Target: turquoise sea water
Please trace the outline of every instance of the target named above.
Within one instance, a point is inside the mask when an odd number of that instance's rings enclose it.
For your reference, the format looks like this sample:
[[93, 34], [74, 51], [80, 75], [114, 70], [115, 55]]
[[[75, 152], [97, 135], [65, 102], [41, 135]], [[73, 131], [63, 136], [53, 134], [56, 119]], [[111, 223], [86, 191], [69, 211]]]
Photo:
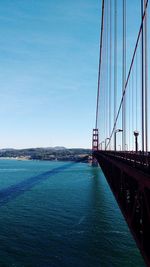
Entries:
[[145, 266], [138, 250], [111, 192], [100, 168], [93, 168], [86, 164], [78, 163], [27, 161], [5, 160], [0, 160], [0, 267], [12, 266], [23, 267], [136, 267], [143, 267]]

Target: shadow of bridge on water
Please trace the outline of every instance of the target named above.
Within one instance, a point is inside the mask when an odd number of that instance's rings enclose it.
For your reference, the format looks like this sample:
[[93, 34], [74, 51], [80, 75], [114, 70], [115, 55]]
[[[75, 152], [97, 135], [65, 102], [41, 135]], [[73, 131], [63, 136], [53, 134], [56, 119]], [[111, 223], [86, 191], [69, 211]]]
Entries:
[[53, 169], [40, 174], [35, 176], [33, 176], [16, 184], [0, 190], [0, 206], [2, 206], [14, 199], [20, 195], [31, 189], [36, 185], [59, 173], [71, 167], [77, 163], [75, 162], [67, 164], [64, 165]]

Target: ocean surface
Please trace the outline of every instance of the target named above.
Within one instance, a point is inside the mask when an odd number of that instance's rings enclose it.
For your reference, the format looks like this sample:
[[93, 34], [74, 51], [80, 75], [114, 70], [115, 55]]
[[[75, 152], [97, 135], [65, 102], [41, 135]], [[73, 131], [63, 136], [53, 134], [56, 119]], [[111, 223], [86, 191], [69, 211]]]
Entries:
[[60, 162], [27, 161], [7, 160], [0, 160], [0, 267], [12, 266], [21, 267], [144, 267], [145, 265], [125, 222], [100, 168], [93, 168], [87, 164], [82, 163]]

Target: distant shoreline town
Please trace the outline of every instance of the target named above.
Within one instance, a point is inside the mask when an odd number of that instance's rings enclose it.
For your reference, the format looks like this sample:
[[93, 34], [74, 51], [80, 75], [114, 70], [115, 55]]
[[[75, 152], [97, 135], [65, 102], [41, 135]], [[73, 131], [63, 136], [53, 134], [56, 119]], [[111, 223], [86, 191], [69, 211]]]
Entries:
[[51, 147], [47, 148], [38, 148], [18, 149], [14, 149], [10, 148], [4, 149], [0, 149], [0, 159], [7, 159], [26, 160], [36, 160], [55, 161], [75, 161], [88, 162], [91, 157], [91, 150], [89, 149], [75, 148], [70, 149], [63, 147]]

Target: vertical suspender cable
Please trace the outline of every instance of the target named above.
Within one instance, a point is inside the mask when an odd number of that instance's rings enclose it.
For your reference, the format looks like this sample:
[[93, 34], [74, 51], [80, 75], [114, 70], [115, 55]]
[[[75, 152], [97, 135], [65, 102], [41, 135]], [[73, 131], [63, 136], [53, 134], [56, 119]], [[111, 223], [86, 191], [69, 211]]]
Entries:
[[106, 5], [107, 3], [107, 8], [105, 9], [106, 11], [106, 70], [105, 74], [106, 84], [106, 91], [105, 89], [106, 95], [106, 119], [105, 117], [106, 123], [106, 138], [108, 137], [109, 125], [108, 127], [109, 117], [109, 77], [108, 79], [109, 73], [109, 3], [107, 0]]
[[[122, 51], [123, 49], [122, 54], [123, 52], [122, 59], [122, 92], [124, 91], [126, 79], [126, 0], [123, 0], [123, 44]], [[125, 150], [126, 136], [126, 97], [124, 97], [122, 108], [122, 127], [123, 131], [122, 136], [122, 150]]]
[[[122, 35], [123, 33], [122, 38], [122, 90], [124, 90], [124, 34], [125, 36], [124, 32], [125, 28], [124, 30], [124, 12], [125, 0], [123, 0], [122, 17]], [[123, 99], [122, 108], [122, 131], [123, 129], [122, 136], [122, 150], [124, 150], [124, 106], [125, 98]]]
[[[111, 134], [111, 89], [112, 75], [111, 70], [112, 72], [112, 7], [111, 0], [109, 0], [110, 14], [109, 13], [110, 19], [110, 37], [109, 35], [110, 41], [109, 39], [110, 44], [109, 51], [110, 49], [109, 54], [110, 52], [109, 65], [109, 137]], [[111, 149], [111, 147], [108, 148]]]
[[[148, 58], [147, 55], [147, 12], [146, 10], [145, 19], [144, 28], [145, 32], [144, 30], [145, 36], [145, 150], [147, 154], [148, 148], [148, 112], [147, 108], [148, 104], [147, 101], [148, 103], [147, 87], [148, 75], [148, 71], [147, 67], [148, 69], [147, 58]], [[144, 0], [144, 5], [146, 5], [146, 0]]]
[[130, 78], [128, 84], [128, 89], [127, 93], [128, 99], [127, 105], [128, 111], [128, 150], [130, 150]]
[[131, 142], [132, 146], [131, 145], [133, 151], [134, 149], [134, 138], [133, 131], [135, 130], [134, 127], [135, 120], [134, 115], [134, 68], [133, 66], [132, 73], [132, 84], [131, 88], [132, 92], [132, 102], [131, 100], [132, 109], [131, 122], [132, 120], [131, 129], [132, 129], [131, 133], [131, 137], [132, 143]]
[[[117, 0], [114, 0], [114, 124], [115, 122], [116, 116], [116, 112], [117, 96]], [[114, 134], [116, 129], [116, 124], [114, 128]], [[114, 144], [115, 142], [115, 133], [114, 135]]]
[[101, 74], [101, 82], [103, 79], [103, 88], [104, 86], [103, 90], [104, 106], [104, 139], [106, 138], [107, 132], [107, 119], [106, 121], [107, 113], [107, 107], [106, 109], [107, 103], [107, 86], [106, 77], [107, 61], [107, 48], [106, 50], [107, 46], [107, 29], [106, 27], [107, 23], [107, 19], [105, 13], [106, 15], [107, 1], [105, 5], [104, 23], [104, 30], [103, 41], [104, 39], [103, 46], [103, 50], [102, 57], [106, 60], [102, 60], [102, 64], [104, 61], [103, 72], [103, 77]]
[[[142, 152], [144, 152], [144, 110], [145, 112], [144, 107], [144, 39], [143, 24], [142, 25], [142, 33], [141, 48], [141, 95], [142, 93], [141, 97], [142, 95], [141, 100], [142, 100], [141, 107], [142, 108], [141, 113], [142, 117], [141, 115], [142, 131]], [[143, 18], [143, 0], [141, 0], [141, 18]]]
[[144, 12], [143, 14], [141, 23], [138, 34], [135, 46], [132, 57], [129, 69], [127, 76], [127, 77], [124, 90], [122, 96], [119, 106], [116, 117], [114, 121], [113, 129], [112, 130], [109, 141], [107, 145], [108, 146], [114, 133], [118, 119], [122, 106], [123, 100], [126, 93], [127, 86], [129, 81], [130, 76], [134, 62], [138, 46], [142, 30], [144, 20], [145, 16], [145, 12], [146, 12], [149, 0], [146, 0], [146, 2]]
[[136, 129], [135, 129], [137, 132], [137, 116], [138, 118], [137, 113], [138, 113], [137, 106], [138, 108], [137, 98], [138, 84], [138, 53], [136, 53], [136, 83], [135, 88], [136, 92], [135, 99], [135, 107], [136, 105], [135, 110], [135, 116], [136, 124], [135, 125]]
[[129, 134], [128, 132], [129, 140], [129, 150], [131, 150], [131, 134], [130, 136], [131, 128], [131, 78], [129, 81]]
[[[107, 123], [106, 119], [107, 115], [107, 107], [106, 109], [107, 103], [107, 92], [106, 94], [107, 88], [106, 77], [107, 61], [107, 48], [106, 50], [107, 44], [107, 18], [106, 14], [107, 6], [107, 2], [104, 3], [106, 3], [105, 6], [104, 16], [103, 35], [103, 42], [102, 47], [103, 45], [102, 54], [102, 62], [100, 82], [101, 83], [101, 93], [103, 89], [103, 93], [102, 97], [102, 99], [104, 102], [104, 107], [103, 105], [104, 113], [104, 118], [105, 118], [103, 123], [104, 133], [104, 140], [105, 140], [107, 133], [106, 128], [107, 130]], [[102, 84], [103, 81], [103, 85]], [[103, 88], [102, 87], [103, 86]]]
[[102, 10], [101, 25], [100, 41], [100, 45], [99, 60], [99, 64], [98, 79], [98, 83], [97, 94], [97, 98], [96, 113], [96, 120], [95, 127], [97, 130], [98, 122], [98, 115], [99, 103], [100, 87], [101, 70], [102, 56], [102, 51], [103, 35], [103, 31], [104, 15], [104, 0], [102, 2]]

